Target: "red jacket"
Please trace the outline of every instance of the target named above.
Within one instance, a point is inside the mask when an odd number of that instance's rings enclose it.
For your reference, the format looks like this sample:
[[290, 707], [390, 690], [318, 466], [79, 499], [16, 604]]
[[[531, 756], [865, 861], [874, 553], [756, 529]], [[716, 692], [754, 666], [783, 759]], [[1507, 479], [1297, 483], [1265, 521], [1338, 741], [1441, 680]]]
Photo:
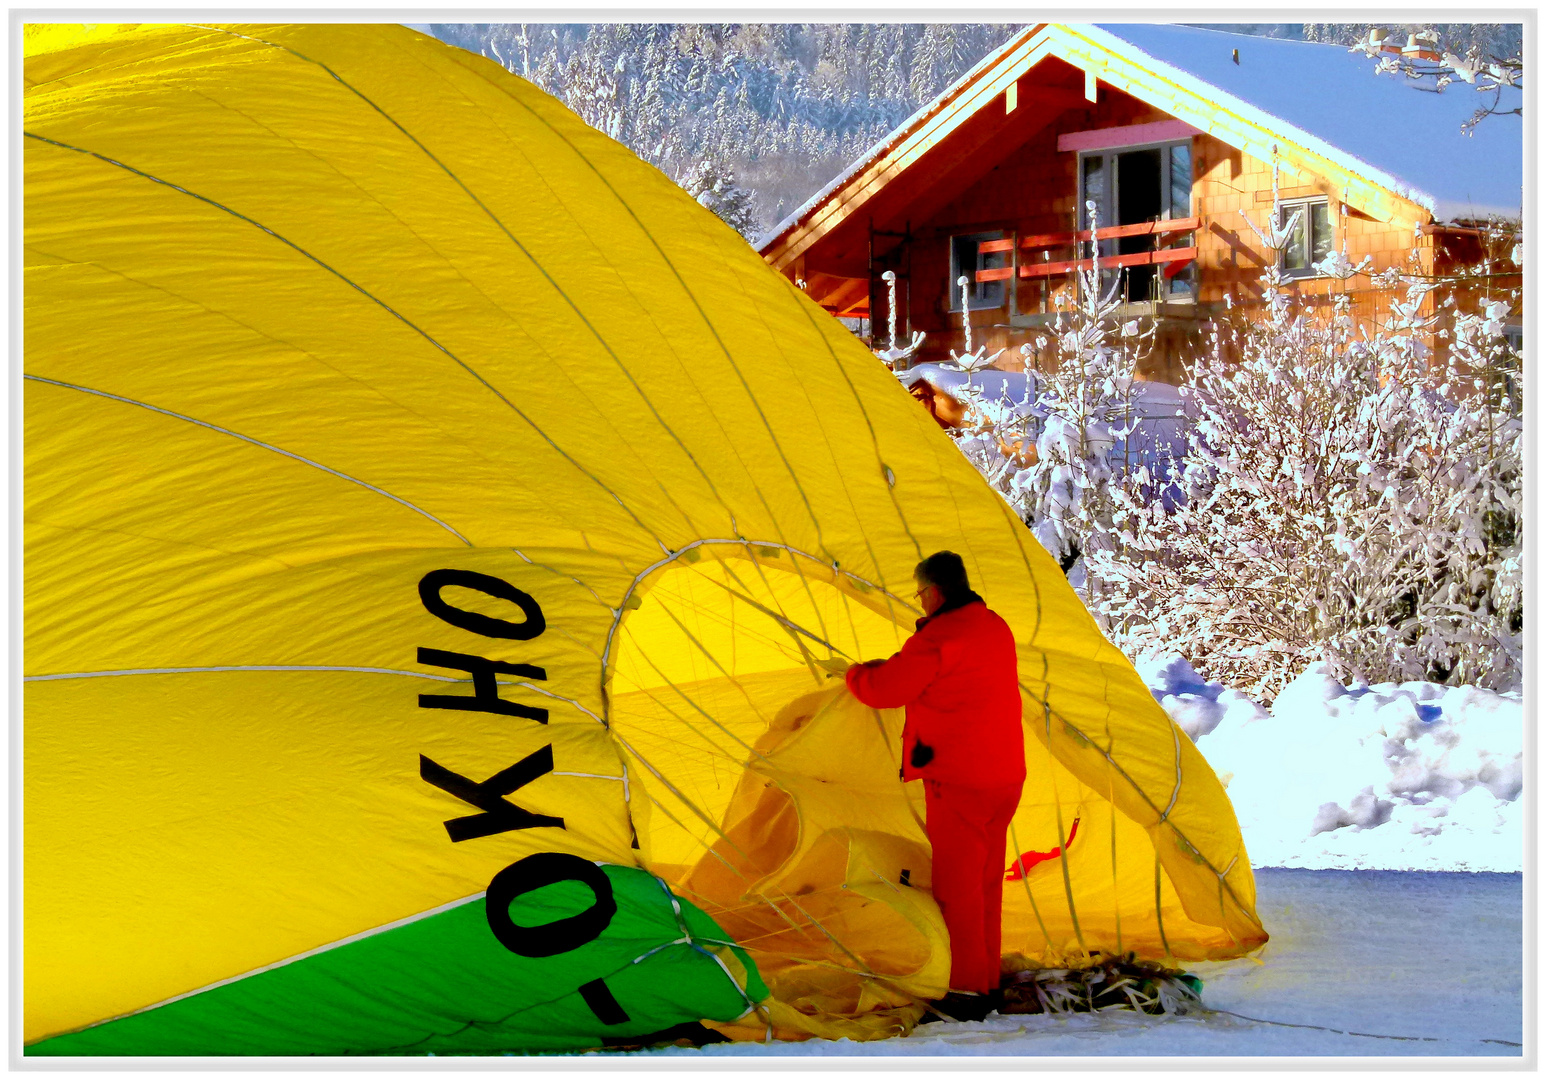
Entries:
[[1022, 783], [1025, 777], [1022, 713], [1015, 642], [1007, 624], [977, 597], [966, 604], [918, 621], [918, 630], [891, 659], [849, 667], [845, 677], [849, 689], [861, 702], [875, 708], [906, 707], [902, 752], [903, 780], [923, 778], [981, 788]]

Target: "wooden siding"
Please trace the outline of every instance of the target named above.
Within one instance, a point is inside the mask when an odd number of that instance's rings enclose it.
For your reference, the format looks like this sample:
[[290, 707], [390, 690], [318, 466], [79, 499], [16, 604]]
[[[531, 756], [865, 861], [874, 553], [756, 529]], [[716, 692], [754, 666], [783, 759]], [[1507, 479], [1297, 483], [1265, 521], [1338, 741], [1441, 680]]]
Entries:
[[[810, 266], [810, 293], [836, 314], [874, 315], [875, 344], [881, 345], [887, 316], [885, 269], [898, 273], [899, 333], [924, 330], [928, 339], [914, 362], [940, 362], [963, 347], [961, 312], [949, 310], [956, 292], [949, 269], [951, 236], [996, 231], [1009, 238], [1070, 233], [1089, 225], [1077, 203], [1079, 154], [1057, 146], [1073, 132], [1087, 143], [1095, 131], [1152, 124], [1176, 126], [1177, 116], [1102, 82], [1093, 104], [1082, 95], [1085, 72], [1051, 56], [1013, 85], [1015, 104], [1002, 92], [970, 117], [957, 117], [947, 143], [961, 143], [961, 151], [921, 159], [915, 167], [890, 171], [880, 189], [873, 188], [865, 219], [854, 214], [827, 235], [803, 237], [800, 258], [784, 265], [786, 275], [802, 279]], [[1130, 313], [1161, 315], [1154, 348], [1140, 366], [1140, 376], [1180, 383], [1187, 359], [1202, 348], [1214, 322], [1227, 311], [1226, 296], [1243, 317], [1261, 309], [1261, 272], [1273, 255], [1251, 226], [1266, 231], [1272, 212], [1273, 163], [1235, 148], [1211, 133], [1191, 136], [1193, 175], [1191, 215], [1202, 219], [1195, 236], [1194, 301], [1167, 302], [1161, 312], [1135, 307]], [[1403, 293], [1374, 288], [1369, 276], [1396, 266], [1427, 276], [1452, 272], [1480, 257], [1463, 234], [1433, 232], [1420, 208], [1392, 195], [1371, 202], [1368, 191], [1349, 192], [1345, 173], [1331, 169], [1332, 179], [1313, 173], [1303, 154], [1278, 162], [1278, 186], [1281, 199], [1327, 198], [1333, 245], [1357, 263], [1368, 255], [1372, 265], [1346, 283], [1323, 277], [1300, 278], [1287, 285], [1311, 311], [1329, 312], [1337, 294], [1349, 295], [1354, 316], [1371, 327], [1387, 320], [1391, 302]], [[1014, 277], [1004, 283], [1003, 304], [971, 311], [973, 344], [1007, 350], [998, 364], [1015, 370], [1022, 364], [1018, 346], [1053, 336], [1044, 324], [1048, 313], [1073, 306], [1075, 281], [1067, 274], [1040, 279]], [[1085, 255], [1071, 244], [1019, 252], [1020, 259], [1055, 262]], [[1471, 309], [1507, 284], [1501, 277], [1466, 290], [1461, 309]], [[1047, 347], [1034, 358], [1039, 367], [1056, 366], [1055, 350]]]
[[[951, 311], [950, 236], [1002, 230], [1007, 236], [1071, 232], [1088, 225], [1076, 203], [1078, 152], [1057, 150], [1058, 140], [1067, 133], [1169, 121], [1163, 111], [1104, 85], [1094, 106], [1064, 112], [1053, 124], [1038, 131], [982, 177], [968, 184], [926, 223], [913, 222], [902, 326], [929, 334], [916, 362], [941, 362], [963, 347], [960, 311]], [[1192, 320], [1169, 319], [1141, 367], [1143, 377], [1180, 382], [1188, 356], [1203, 345], [1209, 318], [1224, 313], [1226, 294], [1247, 313], [1259, 305], [1262, 293], [1260, 274], [1272, 256], [1250, 225], [1265, 231], [1272, 214], [1272, 164], [1249, 156], [1208, 134], [1192, 137], [1193, 178], [1192, 213], [1203, 220], [1197, 235], [1196, 296]], [[1278, 180], [1280, 199], [1327, 197], [1334, 244], [1356, 263], [1369, 255], [1371, 275], [1398, 265], [1428, 275], [1435, 271], [1433, 237], [1420, 233], [1415, 220], [1378, 221], [1348, 206], [1329, 182], [1280, 162]], [[1024, 278], [1006, 284], [1003, 306], [972, 310], [973, 343], [1008, 350], [998, 365], [1019, 368], [1019, 346], [1050, 335], [1044, 327], [1010, 327], [1010, 317], [1071, 307], [1075, 299], [1072, 277], [1062, 276], [1044, 283]], [[1354, 316], [1371, 327], [1384, 321], [1398, 292], [1373, 288], [1367, 273], [1344, 282], [1322, 277], [1296, 279], [1287, 286], [1312, 310], [1329, 311], [1336, 294], [1350, 295]], [[1074, 258], [1079, 253], [1070, 245], [1020, 255], [1054, 260]], [[1049, 368], [1057, 363], [1054, 349], [1039, 352], [1037, 362]], [[877, 324], [885, 321], [884, 290], [877, 290]], [[1168, 307], [1185, 314], [1185, 304]]]

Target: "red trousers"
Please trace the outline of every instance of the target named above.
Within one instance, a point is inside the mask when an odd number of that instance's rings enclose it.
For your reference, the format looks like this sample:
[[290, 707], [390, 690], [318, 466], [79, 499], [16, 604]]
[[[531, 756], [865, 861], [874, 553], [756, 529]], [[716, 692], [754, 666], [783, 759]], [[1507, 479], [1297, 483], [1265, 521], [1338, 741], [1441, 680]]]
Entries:
[[932, 848], [932, 890], [946, 923], [952, 951], [950, 989], [988, 993], [1000, 984], [1000, 956], [1007, 831], [1021, 795], [1022, 784], [1007, 787], [975, 788], [925, 779], [926, 825]]

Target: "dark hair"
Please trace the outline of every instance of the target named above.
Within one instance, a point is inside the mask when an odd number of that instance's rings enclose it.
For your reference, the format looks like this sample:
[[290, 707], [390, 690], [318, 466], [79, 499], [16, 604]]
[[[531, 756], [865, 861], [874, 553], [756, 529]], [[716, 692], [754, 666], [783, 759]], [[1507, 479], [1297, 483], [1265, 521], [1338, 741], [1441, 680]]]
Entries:
[[946, 550], [936, 552], [917, 564], [914, 573], [919, 582], [937, 587], [947, 603], [967, 594], [971, 591], [963, 561], [959, 554]]

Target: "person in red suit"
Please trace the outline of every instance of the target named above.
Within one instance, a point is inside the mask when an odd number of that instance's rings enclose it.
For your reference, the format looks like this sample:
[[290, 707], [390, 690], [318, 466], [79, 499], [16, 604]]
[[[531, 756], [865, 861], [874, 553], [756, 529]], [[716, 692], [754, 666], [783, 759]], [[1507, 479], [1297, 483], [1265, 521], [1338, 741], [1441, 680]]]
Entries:
[[956, 1019], [980, 1019], [999, 1004], [1001, 920], [1007, 829], [1019, 802], [1026, 773], [1016, 646], [1010, 627], [972, 590], [960, 555], [940, 550], [916, 566], [917, 596], [926, 615], [916, 622], [916, 632], [893, 657], [847, 667], [846, 684], [858, 701], [875, 708], [905, 707], [901, 775], [904, 780], [922, 779], [925, 786], [926, 826], [933, 850], [932, 888], [948, 929], [951, 949], [950, 992], [938, 1007]]

